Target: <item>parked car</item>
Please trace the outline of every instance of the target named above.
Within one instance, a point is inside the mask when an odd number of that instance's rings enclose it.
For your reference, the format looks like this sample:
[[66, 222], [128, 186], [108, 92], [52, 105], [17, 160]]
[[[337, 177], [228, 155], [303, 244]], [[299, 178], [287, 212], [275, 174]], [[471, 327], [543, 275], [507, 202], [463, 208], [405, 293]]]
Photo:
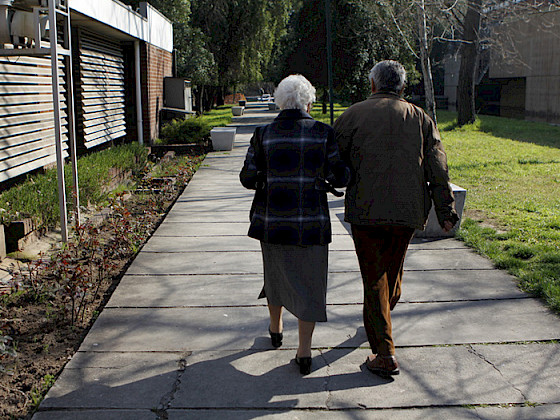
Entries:
[[263, 101], [268, 102], [268, 101], [272, 101], [275, 99], [269, 94], [264, 94], [258, 98], [259, 101]]

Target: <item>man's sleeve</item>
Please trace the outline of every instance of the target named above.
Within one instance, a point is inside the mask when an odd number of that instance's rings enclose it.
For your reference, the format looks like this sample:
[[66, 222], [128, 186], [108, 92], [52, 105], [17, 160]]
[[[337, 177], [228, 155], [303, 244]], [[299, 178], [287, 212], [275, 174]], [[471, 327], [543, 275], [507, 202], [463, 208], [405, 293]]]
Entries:
[[423, 121], [423, 132], [425, 144], [424, 169], [426, 179], [429, 183], [429, 187], [439, 223], [442, 227], [445, 221], [449, 221], [455, 225], [459, 218], [455, 210], [453, 191], [449, 183], [447, 159], [438, 129], [432, 119], [425, 113]]

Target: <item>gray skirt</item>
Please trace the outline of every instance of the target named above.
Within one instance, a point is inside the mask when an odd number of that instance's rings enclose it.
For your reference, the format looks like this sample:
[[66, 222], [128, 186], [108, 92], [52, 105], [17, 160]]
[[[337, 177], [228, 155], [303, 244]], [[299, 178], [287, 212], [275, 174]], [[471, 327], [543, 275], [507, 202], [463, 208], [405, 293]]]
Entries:
[[266, 298], [270, 304], [284, 307], [300, 320], [312, 322], [327, 322], [326, 309], [327, 274], [328, 270], [328, 245], [322, 245], [304, 246], [273, 244], [261, 242], [264, 268], [264, 286], [258, 298]]

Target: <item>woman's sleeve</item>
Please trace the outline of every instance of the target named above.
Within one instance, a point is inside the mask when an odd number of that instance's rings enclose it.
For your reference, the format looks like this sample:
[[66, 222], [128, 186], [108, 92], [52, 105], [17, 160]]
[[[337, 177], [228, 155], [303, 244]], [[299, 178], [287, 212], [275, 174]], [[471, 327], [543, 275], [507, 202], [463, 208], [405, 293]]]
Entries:
[[245, 188], [256, 190], [262, 169], [257, 166], [257, 162], [260, 162], [259, 154], [261, 149], [259, 148], [260, 127], [256, 127], [255, 131], [250, 141], [250, 145], [245, 158], [244, 165], [239, 175], [241, 183]]
[[345, 187], [348, 183], [350, 179], [350, 169], [341, 158], [335, 137], [334, 130], [330, 129], [327, 140], [327, 168], [326, 179], [333, 187], [338, 188]]

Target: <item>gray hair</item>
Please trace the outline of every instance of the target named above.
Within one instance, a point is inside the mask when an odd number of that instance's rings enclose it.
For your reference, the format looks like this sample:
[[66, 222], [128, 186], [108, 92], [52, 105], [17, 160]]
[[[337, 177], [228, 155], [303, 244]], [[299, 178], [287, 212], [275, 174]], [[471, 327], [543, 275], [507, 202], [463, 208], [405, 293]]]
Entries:
[[281, 81], [274, 92], [274, 99], [276, 104], [282, 109], [298, 109], [306, 111], [308, 105], [313, 103], [316, 99], [316, 90], [308, 80], [302, 75], [297, 74], [288, 76]]
[[404, 87], [406, 80], [406, 72], [403, 66], [399, 62], [392, 60], [386, 60], [378, 63], [371, 69], [369, 76], [370, 81], [373, 81], [375, 88], [379, 91], [390, 91], [400, 93]]

